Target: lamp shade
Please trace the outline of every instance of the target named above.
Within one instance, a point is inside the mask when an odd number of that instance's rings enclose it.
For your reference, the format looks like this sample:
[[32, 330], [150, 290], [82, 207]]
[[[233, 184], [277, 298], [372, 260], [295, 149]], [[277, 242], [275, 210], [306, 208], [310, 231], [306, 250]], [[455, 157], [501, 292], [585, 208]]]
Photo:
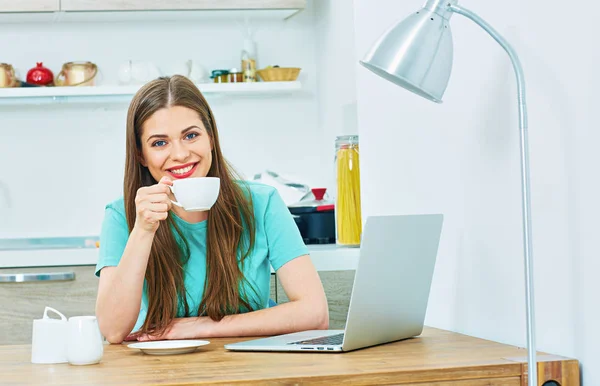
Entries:
[[381, 77], [421, 96], [438, 103], [442, 103], [442, 97], [446, 89], [452, 68], [453, 54], [453, 44], [448, 19], [426, 8], [421, 9], [398, 23], [381, 36], [374, 46], [360, 63], [365, 67]]

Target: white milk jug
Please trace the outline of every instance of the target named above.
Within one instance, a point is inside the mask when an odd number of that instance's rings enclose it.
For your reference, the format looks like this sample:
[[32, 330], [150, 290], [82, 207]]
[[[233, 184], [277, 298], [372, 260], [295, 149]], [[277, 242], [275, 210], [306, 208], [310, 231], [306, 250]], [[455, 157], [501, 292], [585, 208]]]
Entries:
[[69, 318], [67, 330], [67, 356], [68, 362], [72, 365], [87, 365], [99, 363], [103, 355], [103, 339], [95, 316], [77, 316]]

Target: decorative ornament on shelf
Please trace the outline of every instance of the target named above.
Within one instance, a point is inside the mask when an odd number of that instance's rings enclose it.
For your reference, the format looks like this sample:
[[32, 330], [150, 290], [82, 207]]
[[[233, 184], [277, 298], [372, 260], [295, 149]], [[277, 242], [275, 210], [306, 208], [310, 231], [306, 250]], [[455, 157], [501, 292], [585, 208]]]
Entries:
[[42, 62], [37, 62], [35, 67], [29, 70], [27, 74], [26, 79], [27, 83], [43, 86], [52, 86], [54, 83], [54, 76], [52, 71], [48, 68], [44, 67]]
[[63, 65], [61, 70], [55, 79], [55, 86], [96, 86], [96, 77], [98, 73], [98, 68], [96, 64], [88, 61], [80, 61], [78, 62], [68, 62]]
[[0, 63], [0, 88], [4, 88], [15, 87], [18, 85], [18, 81], [17, 76], [13, 67], [13, 66], [7, 63]]

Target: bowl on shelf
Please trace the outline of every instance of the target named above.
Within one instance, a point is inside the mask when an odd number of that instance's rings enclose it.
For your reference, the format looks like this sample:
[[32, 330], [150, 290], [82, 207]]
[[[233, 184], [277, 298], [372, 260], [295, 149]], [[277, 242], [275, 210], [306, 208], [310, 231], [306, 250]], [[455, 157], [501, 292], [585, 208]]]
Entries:
[[301, 70], [300, 68], [295, 68], [291, 67], [287, 68], [281, 67], [269, 67], [271, 68], [266, 68], [256, 71], [257, 75], [265, 82], [274, 81], [295, 81], [298, 77]]

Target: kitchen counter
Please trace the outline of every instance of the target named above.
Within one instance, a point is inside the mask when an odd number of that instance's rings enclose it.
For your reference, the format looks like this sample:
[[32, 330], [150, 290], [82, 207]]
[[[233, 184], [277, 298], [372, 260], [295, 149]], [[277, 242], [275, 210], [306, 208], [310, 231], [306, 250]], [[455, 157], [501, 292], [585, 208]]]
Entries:
[[[192, 353], [168, 356], [150, 356], [124, 345], [106, 345], [103, 358], [98, 365], [74, 366], [67, 364], [34, 365], [30, 363], [31, 345], [0, 346], [0, 366], [3, 370], [2, 382], [12, 385], [44, 384], [49, 385], [151, 385], [248, 384], [258, 385], [271, 384], [388, 384], [477, 386], [490, 385], [521, 386], [527, 383], [527, 362], [526, 351], [520, 348], [433, 328], [426, 328], [420, 337], [341, 354], [304, 353], [231, 352], [224, 349], [224, 344], [251, 339], [247, 338], [212, 338], [209, 344]], [[538, 365], [539, 383], [580, 386], [579, 361], [572, 359], [538, 352]]]
[[[51, 266], [64, 266], [95, 265], [98, 258], [98, 248], [57, 248], [55, 249], [4, 250], [0, 250], [0, 268], [38, 267]], [[360, 249], [343, 247], [332, 245], [308, 245], [313, 263], [318, 271], [355, 270], [358, 263]]]

